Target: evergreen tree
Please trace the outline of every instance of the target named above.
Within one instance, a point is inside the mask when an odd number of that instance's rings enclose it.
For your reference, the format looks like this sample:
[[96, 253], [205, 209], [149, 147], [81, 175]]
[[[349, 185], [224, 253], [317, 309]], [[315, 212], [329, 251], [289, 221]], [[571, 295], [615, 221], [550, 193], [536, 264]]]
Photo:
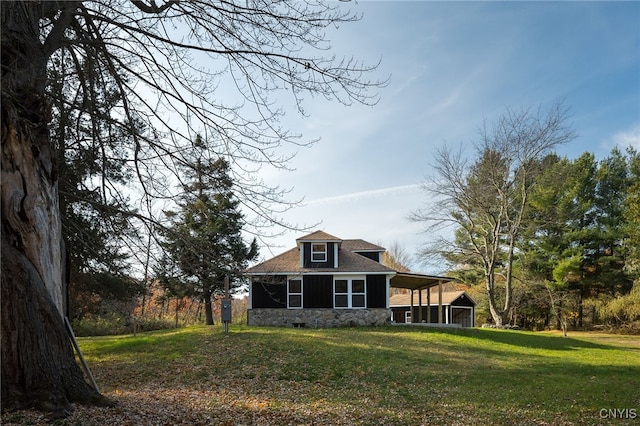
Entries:
[[544, 172], [539, 178], [530, 198], [528, 229], [524, 236], [522, 245], [524, 249], [523, 256], [532, 279], [539, 279], [546, 285], [553, 308], [556, 312], [557, 328], [566, 328], [566, 318], [581, 310], [581, 295], [586, 294], [588, 287], [586, 274], [588, 270], [585, 266], [586, 255], [595, 238], [596, 224], [597, 217], [595, 203], [597, 180], [597, 163], [592, 153], [585, 153], [575, 160], [561, 159], [554, 155], [547, 157], [544, 162]]
[[626, 244], [628, 251], [626, 261], [626, 269], [635, 279], [638, 286], [640, 287], [640, 154], [637, 150], [630, 148], [628, 151], [629, 160], [630, 186], [627, 192], [627, 197], [624, 204], [625, 206], [624, 214], [626, 221]]
[[628, 251], [624, 236], [630, 231], [624, 213], [631, 183], [627, 161], [618, 149], [614, 149], [609, 157], [598, 163], [592, 153], [585, 153], [575, 160], [560, 159], [554, 155], [545, 159], [545, 167], [531, 196], [527, 222], [529, 226], [522, 243], [524, 258], [531, 276], [547, 282], [553, 299], [553, 293], [572, 293], [572, 297], [562, 298], [575, 304], [570, 310], [577, 326], [583, 325], [583, 300], [604, 295], [615, 297], [628, 293], [631, 286], [630, 278], [623, 268]]
[[629, 292], [632, 281], [624, 269], [625, 261], [628, 251], [625, 239], [627, 228], [627, 221], [625, 217], [626, 202], [632, 182], [630, 174], [629, 160], [618, 148], [614, 148], [609, 156], [599, 163], [595, 202], [597, 228], [595, 241], [593, 247], [588, 256], [588, 265], [593, 272], [592, 277], [598, 293], [605, 293], [615, 297]]
[[62, 51], [55, 55], [48, 70], [50, 85], [47, 89], [52, 102], [51, 141], [57, 157], [59, 182], [58, 193], [66, 261], [66, 280], [68, 285], [69, 303], [68, 310], [72, 318], [81, 318], [86, 314], [98, 314], [103, 308], [102, 300], [126, 300], [143, 290], [140, 284], [129, 278], [130, 252], [124, 249], [139, 239], [130, 221], [132, 213], [127, 199], [113, 190], [120, 186], [124, 186], [132, 178], [133, 170], [124, 158], [121, 144], [132, 137], [111, 122], [111, 117], [116, 113], [121, 97], [113, 84], [102, 86], [94, 85], [90, 95], [96, 115], [84, 114], [78, 104], [87, 101], [78, 95], [78, 85], [82, 84], [78, 75], [69, 70], [76, 65], [81, 67], [83, 76], [97, 75], [96, 62], [83, 58], [75, 58], [75, 62], [67, 52]]
[[[164, 232], [165, 240], [164, 248], [176, 263], [182, 274], [183, 281], [191, 287], [193, 294], [200, 296], [205, 304], [206, 324], [214, 324], [211, 304], [214, 296], [221, 295], [224, 290], [224, 278], [228, 276], [232, 289], [238, 286], [242, 277], [242, 272], [258, 254], [258, 247], [255, 238], [250, 244], [246, 244], [242, 235], [242, 228], [245, 222], [239, 208], [240, 204], [233, 191], [233, 182], [229, 175], [229, 164], [222, 157], [210, 162], [199, 156], [187, 171], [189, 182], [184, 185], [184, 193], [177, 212], [166, 211], [173, 224]], [[195, 144], [196, 149], [203, 143], [199, 136]]]

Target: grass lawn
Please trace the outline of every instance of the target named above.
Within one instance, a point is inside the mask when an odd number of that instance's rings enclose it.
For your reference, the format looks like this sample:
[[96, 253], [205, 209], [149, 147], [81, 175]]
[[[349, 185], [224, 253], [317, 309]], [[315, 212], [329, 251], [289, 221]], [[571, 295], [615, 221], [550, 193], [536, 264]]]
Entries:
[[[222, 333], [220, 326], [205, 326], [127, 336], [80, 339], [80, 345], [102, 392], [117, 402], [116, 408], [77, 407], [75, 414], [61, 423], [72, 425], [204, 424], [221, 425], [333, 425], [508, 424], [538, 425], [555, 424], [636, 424], [640, 422], [640, 337], [571, 332], [567, 338], [557, 334], [483, 329], [464, 330], [400, 327], [334, 329], [287, 329], [232, 326], [229, 335]], [[2, 424], [35, 424], [40, 420], [23, 413], [4, 414]]]

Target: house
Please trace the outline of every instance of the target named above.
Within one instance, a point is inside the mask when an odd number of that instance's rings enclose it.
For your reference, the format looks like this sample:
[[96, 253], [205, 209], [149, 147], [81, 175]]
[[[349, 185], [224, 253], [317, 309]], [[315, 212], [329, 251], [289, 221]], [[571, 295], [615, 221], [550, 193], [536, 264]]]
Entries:
[[248, 319], [249, 325], [326, 327], [364, 325], [381, 325], [391, 321], [391, 311], [389, 301], [391, 287], [407, 288], [413, 291], [427, 289], [451, 281], [450, 278], [398, 272], [380, 263], [384, 248], [360, 239], [341, 239], [322, 231], [317, 231], [297, 239], [295, 247], [246, 270], [246, 275], [250, 277]]
[[443, 291], [440, 297], [440, 292], [434, 289], [429, 289], [426, 294], [416, 293], [405, 293], [392, 295], [390, 299], [390, 307], [392, 311], [392, 321], [396, 323], [438, 323], [438, 307], [443, 306], [441, 323], [451, 325], [457, 325], [463, 327], [475, 327], [475, 310], [476, 302], [464, 291]]

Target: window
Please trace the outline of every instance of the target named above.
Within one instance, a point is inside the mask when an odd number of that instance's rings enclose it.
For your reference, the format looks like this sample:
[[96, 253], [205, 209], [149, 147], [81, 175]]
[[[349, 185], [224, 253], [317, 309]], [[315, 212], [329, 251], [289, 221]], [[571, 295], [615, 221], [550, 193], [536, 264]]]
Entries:
[[327, 262], [327, 243], [311, 243], [311, 262]]
[[302, 281], [298, 279], [296, 280], [288, 280], [288, 308], [302, 308]]
[[335, 308], [349, 308], [348, 301], [348, 280], [335, 280], [334, 285]]
[[365, 282], [362, 278], [357, 280], [352, 280], [351, 284], [352, 284], [351, 292], [352, 294], [352, 307], [357, 308], [365, 308]]
[[366, 308], [366, 303], [365, 280], [361, 278], [348, 278], [346, 279], [343, 278], [334, 280], [334, 308]]

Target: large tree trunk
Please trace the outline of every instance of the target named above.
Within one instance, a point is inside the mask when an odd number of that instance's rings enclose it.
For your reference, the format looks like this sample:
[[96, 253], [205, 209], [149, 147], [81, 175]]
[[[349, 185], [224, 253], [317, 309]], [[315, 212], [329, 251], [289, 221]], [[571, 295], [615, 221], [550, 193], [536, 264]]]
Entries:
[[495, 277], [494, 273], [491, 268], [485, 268], [489, 270], [489, 272], [485, 272], [485, 286], [487, 291], [489, 306], [490, 313], [494, 322], [496, 326], [500, 327], [504, 326], [507, 322], [507, 312], [503, 310], [501, 312], [498, 308], [497, 298], [496, 294], [495, 283]]
[[489, 304], [490, 312], [496, 326], [501, 327], [507, 324], [507, 312], [499, 310], [497, 307], [497, 303], [494, 296], [489, 296]]
[[47, 56], [39, 39], [38, 20], [42, 6], [39, 2], [17, 2], [2, 4], [2, 19], [1, 180], [1, 281], [1, 358], [1, 395], [3, 411], [31, 407], [63, 415], [69, 412], [71, 402], [106, 402], [86, 381], [74, 357], [72, 346], [64, 325], [65, 299], [63, 276], [61, 225], [57, 193], [57, 173], [49, 140], [48, 124], [49, 120], [48, 105], [45, 99], [46, 64]]
[[85, 382], [82, 372], [76, 362], [69, 338], [64, 327], [63, 319], [52, 301], [38, 272], [27, 257], [5, 239], [3, 230], [2, 247], [2, 379], [2, 411], [26, 408], [35, 408], [62, 416], [70, 414], [70, 402], [91, 403], [102, 403], [106, 402], [94, 389]]

